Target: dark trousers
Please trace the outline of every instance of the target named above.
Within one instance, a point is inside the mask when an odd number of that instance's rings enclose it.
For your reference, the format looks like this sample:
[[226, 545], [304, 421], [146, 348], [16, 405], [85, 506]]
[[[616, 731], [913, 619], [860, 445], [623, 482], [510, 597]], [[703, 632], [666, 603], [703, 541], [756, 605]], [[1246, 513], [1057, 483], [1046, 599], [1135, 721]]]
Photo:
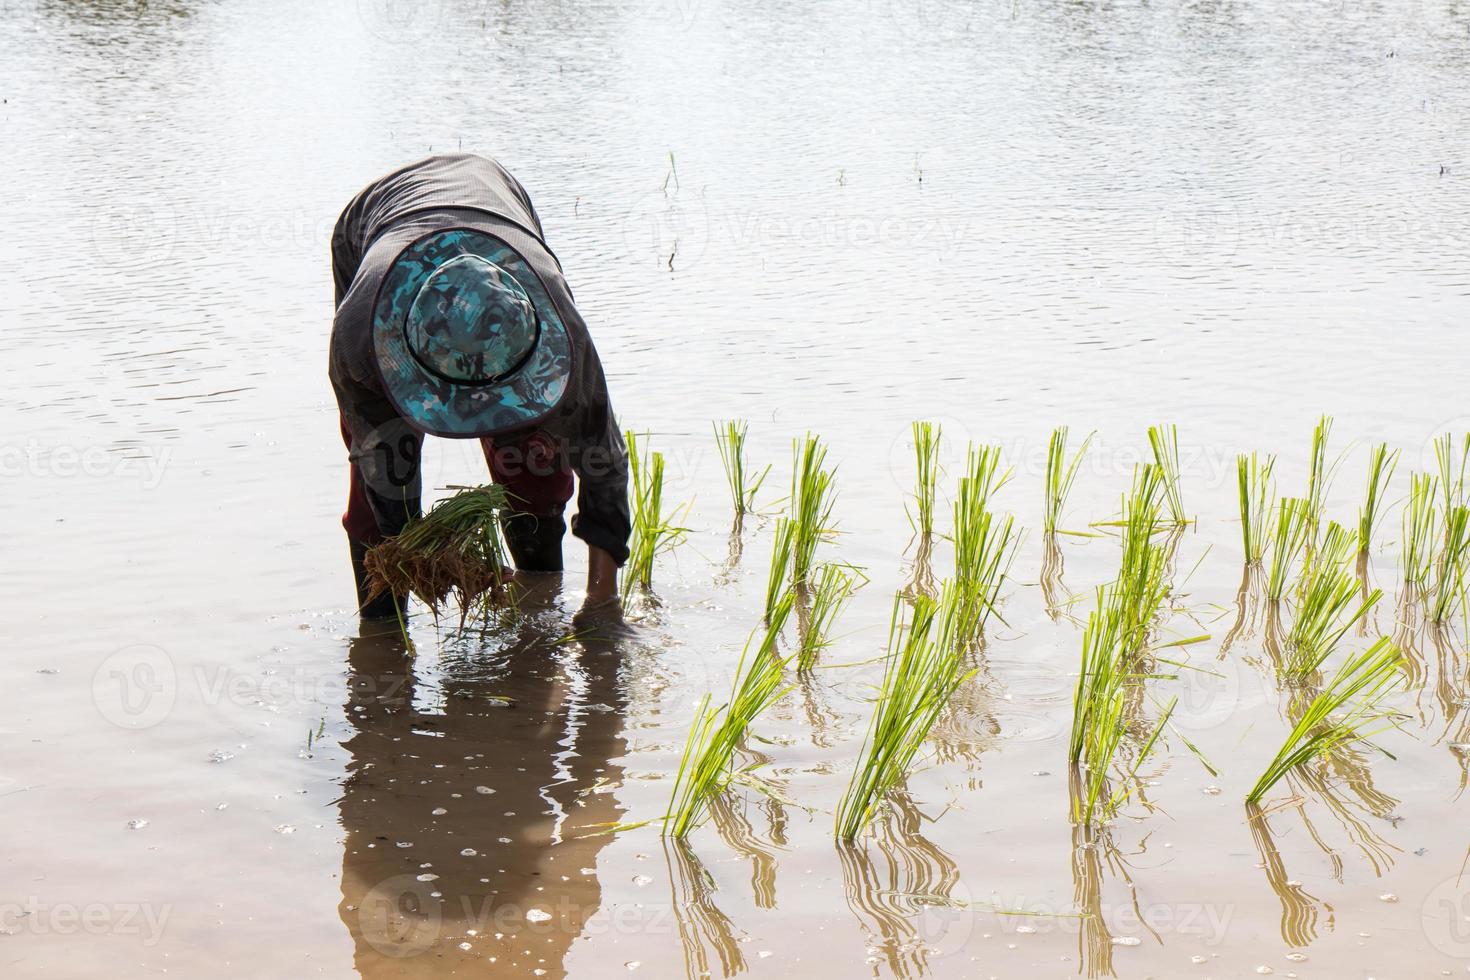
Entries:
[[[479, 440], [493, 481], [508, 490], [514, 515], [503, 522], [502, 528], [511, 557], [520, 571], [562, 571], [561, 545], [566, 526], [563, 514], [574, 488], [572, 472], [552, 440], [542, 432], [533, 432]], [[348, 502], [342, 521], [350, 542], [360, 610], [364, 616], [381, 616], [394, 614], [393, 597], [384, 595], [370, 603], [366, 602], [366, 578], [361, 562], [368, 548], [384, 538], [369, 500], [365, 480], [355, 463], [351, 469]], [[353, 446], [350, 433], [344, 420], [341, 425], [342, 439], [350, 452]]]

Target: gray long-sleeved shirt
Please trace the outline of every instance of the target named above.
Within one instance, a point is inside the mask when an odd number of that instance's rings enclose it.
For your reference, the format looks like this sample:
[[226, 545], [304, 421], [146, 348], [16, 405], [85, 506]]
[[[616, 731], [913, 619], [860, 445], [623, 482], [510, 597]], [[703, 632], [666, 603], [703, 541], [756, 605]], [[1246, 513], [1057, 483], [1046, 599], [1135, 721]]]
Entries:
[[431, 155], [370, 184], [347, 205], [334, 230], [331, 248], [337, 307], [330, 347], [329, 373], [352, 445], [350, 456], [363, 477], [380, 532], [395, 535], [406, 521], [405, 502], [416, 502], [421, 494], [417, 435], [399, 416], [385, 390], [375, 360], [372, 338], [373, 305], [382, 279], [404, 247], [434, 230], [468, 227], [496, 237], [512, 247], [540, 277], [570, 335], [573, 348], [573, 377], [561, 404], [534, 429], [546, 433], [561, 450], [578, 481], [578, 512], [571, 525], [574, 535], [610, 553], [620, 565], [627, 559], [630, 526], [626, 446], [614, 417], [600, 360], [554, 254], [546, 246], [540, 221], [523, 186], [498, 163], [469, 153]]

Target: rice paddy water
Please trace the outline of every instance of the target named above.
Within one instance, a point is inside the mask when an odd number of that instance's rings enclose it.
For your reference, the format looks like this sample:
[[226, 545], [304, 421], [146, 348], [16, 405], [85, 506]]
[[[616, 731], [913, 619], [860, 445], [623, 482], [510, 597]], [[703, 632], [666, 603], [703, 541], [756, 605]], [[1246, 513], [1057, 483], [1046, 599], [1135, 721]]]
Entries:
[[[537, 3], [15, 2], [0, 19], [8, 271], [0, 280], [7, 641], [0, 667], [1, 974], [10, 977], [644, 978], [1422, 977], [1466, 975], [1470, 780], [1465, 379], [1466, 9], [1453, 4], [959, 2]], [[349, 467], [323, 359], [333, 319], [331, 224], [363, 183], [428, 153], [492, 153], [524, 182], [596, 346], [616, 416], [577, 419], [600, 435], [633, 427], [635, 533], [621, 621], [586, 604], [577, 498], [567, 503], [566, 574], [517, 576], [505, 600], [475, 593], [504, 559], [487, 553], [420, 590], [382, 630], [359, 624], [341, 522]], [[427, 529], [488, 480], [481, 444], [428, 438], [420, 460]]]

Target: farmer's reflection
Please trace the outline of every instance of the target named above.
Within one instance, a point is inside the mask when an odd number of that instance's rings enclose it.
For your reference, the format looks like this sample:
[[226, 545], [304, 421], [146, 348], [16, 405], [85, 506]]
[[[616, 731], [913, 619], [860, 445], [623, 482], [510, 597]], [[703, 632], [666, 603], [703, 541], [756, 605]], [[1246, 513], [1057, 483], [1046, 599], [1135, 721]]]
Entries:
[[[346, 833], [340, 913], [356, 944], [355, 964], [363, 977], [436, 976], [459, 969], [472, 976], [561, 976], [563, 955], [601, 902], [593, 865], [606, 836], [586, 837], [585, 826], [619, 819], [613, 794], [601, 791], [619, 779], [622, 770], [606, 763], [624, 752], [615, 642], [587, 635], [543, 599], [540, 610], [525, 608], [500, 650], [488, 633], [459, 664], [446, 655], [437, 674], [412, 664], [396, 626], [352, 640], [350, 654], [351, 763], [339, 809]], [[584, 637], [577, 641], [561, 640], [574, 630]]]

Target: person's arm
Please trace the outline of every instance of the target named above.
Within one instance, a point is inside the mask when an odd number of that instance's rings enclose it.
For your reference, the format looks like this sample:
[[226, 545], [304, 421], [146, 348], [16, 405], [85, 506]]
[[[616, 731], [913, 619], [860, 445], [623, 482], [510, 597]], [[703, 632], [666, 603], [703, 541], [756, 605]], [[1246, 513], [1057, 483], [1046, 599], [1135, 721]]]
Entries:
[[631, 522], [628, 497], [628, 466], [626, 446], [611, 405], [600, 361], [589, 343], [580, 365], [577, 441], [570, 449], [569, 460], [578, 481], [578, 511], [572, 522], [572, 533], [588, 545], [588, 601], [604, 601], [618, 594], [617, 571], [627, 559]]

